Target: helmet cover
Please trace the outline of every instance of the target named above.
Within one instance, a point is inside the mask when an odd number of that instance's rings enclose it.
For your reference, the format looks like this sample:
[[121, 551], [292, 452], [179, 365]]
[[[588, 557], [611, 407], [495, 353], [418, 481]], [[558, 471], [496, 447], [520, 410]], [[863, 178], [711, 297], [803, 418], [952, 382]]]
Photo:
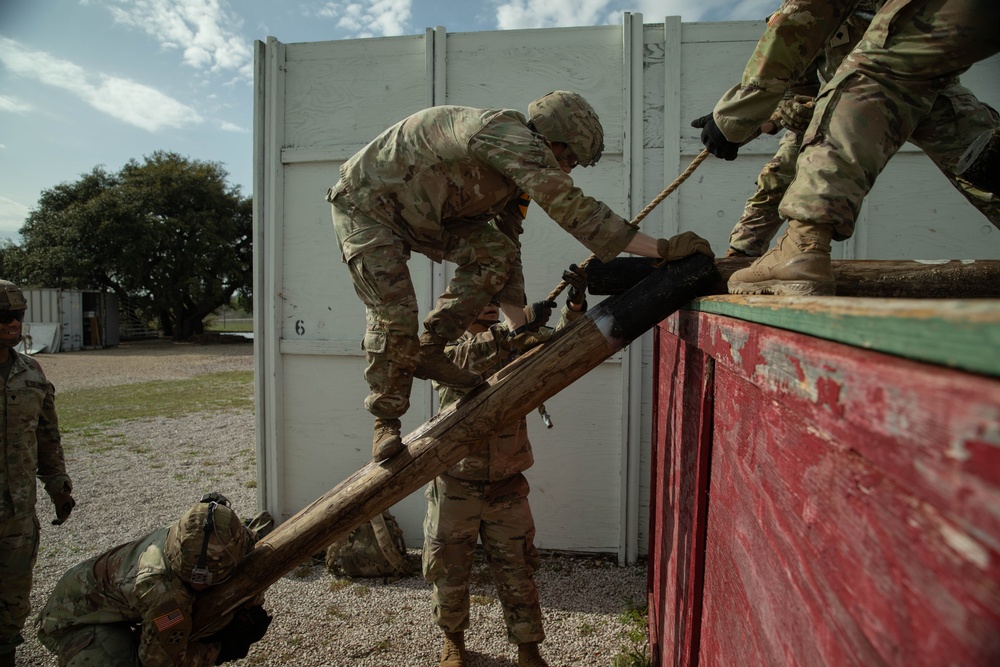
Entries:
[[598, 163], [604, 148], [604, 132], [598, 116], [592, 106], [579, 94], [569, 91], [553, 91], [529, 104], [529, 122], [550, 142], [566, 143], [572, 151], [580, 165], [585, 167]]

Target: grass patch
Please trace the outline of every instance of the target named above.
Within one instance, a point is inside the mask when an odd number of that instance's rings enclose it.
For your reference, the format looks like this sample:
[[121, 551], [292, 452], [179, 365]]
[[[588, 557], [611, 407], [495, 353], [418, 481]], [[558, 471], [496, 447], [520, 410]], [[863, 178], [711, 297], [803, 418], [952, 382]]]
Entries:
[[612, 667], [651, 667], [652, 663], [650, 653], [647, 626], [648, 607], [636, 605], [633, 601], [628, 601], [625, 611], [620, 615], [619, 619], [626, 627], [623, 633], [625, 641], [619, 653], [613, 658]]
[[89, 430], [112, 422], [153, 418], [177, 418], [196, 412], [240, 411], [253, 409], [253, 371], [231, 371], [207, 374], [185, 380], [160, 381], [77, 390], [58, 394], [57, 404], [61, 430], [68, 433], [79, 432], [87, 434]]

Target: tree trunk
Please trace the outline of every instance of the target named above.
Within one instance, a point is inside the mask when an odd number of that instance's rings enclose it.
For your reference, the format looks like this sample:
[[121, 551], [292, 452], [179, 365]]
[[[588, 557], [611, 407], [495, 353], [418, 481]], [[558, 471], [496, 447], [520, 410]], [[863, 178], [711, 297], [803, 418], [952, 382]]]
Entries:
[[197, 630], [258, 594], [300, 563], [382, 511], [403, 499], [468, 455], [487, 436], [531, 411], [695, 297], [703, 294], [719, 281], [717, 271], [711, 259], [699, 254], [661, 267], [626, 293], [607, 299], [573, 324], [555, 333], [549, 343], [534, 349], [501, 370], [485, 383], [406, 436], [407, 451], [379, 465], [370, 463], [289, 519], [258, 543], [229, 580], [205, 592], [196, 604], [194, 623]]
[[[836, 283], [837, 296], [871, 297], [950, 298], [1000, 298], [1000, 260], [950, 260], [933, 261], [905, 260], [833, 260], [832, 264]], [[654, 271], [653, 260], [645, 258], [622, 257], [604, 263], [593, 259], [588, 266], [588, 291], [596, 295], [620, 294], [629, 289]], [[751, 264], [754, 258], [718, 258], [716, 262], [722, 279], [712, 288], [712, 294], [726, 294], [726, 281], [732, 273]]]

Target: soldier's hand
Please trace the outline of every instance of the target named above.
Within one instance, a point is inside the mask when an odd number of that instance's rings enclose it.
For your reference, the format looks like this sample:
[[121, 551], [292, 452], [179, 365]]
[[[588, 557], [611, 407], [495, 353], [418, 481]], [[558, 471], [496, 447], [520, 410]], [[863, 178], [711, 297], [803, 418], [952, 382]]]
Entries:
[[553, 334], [553, 330], [549, 328], [543, 328], [536, 332], [528, 331], [522, 332], [513, 336], [509, 340], [509, 346], [519, 352], [523, 352], [549, 341]]
[[567, 270], [562, 273], [562, 280], [569, 284], [569, 289], [567, 297], [567, 304], [577, 311], [585, 309], [586, 303], [586, 292], [588, 280], [588, 276], [585, 269], [575, 264], [571, 264]]
[[714, 120], [714, 116], [711, 113], [691, 121], [691, 126], [702, 130], [701, 135], [701, 140], [706, 149], [715, 156], [729, 161], [736, 160], [740, 144], [729, 141]]
[[69, 492], [61, 492], [54, 495], [52, 499], [55, 508], [56, 518], [52, 521], [52, 525], [60, 525], [68, 519], [76, 503], [72, 496]]
[[259, 604], [237, 611], [232, 620], [227, 626], [215, 634], [205, 639], [221, 643], [220, 652], [214, 664], [218, 665], [246, 657], [252, 644], [263, 638], [271, 622], [272, 618]]
[[525, 323], [514, 331], [515, 336], [516, 335], [525, 331], [537, 332], [540, 328], [546, 324], [552, 313], [552, 309], [558, 305], [553, 301], [547, 300], [535, 302], [524, 307]]
[[816, 100], [812, 96], [794, 95], [792, 97], [781, 100], [772, 118], [782, 127], [798, 134], [804, 133], [808, 127], [813, 115]]
[[657, 239], [657, 251], [662, 260], [655, 265], [660, 267], [664, 262], [677, 260], [698, 253], [714, 258], [714, 254], [708, 241], [689, 231], [674, 236], [669, 239]]

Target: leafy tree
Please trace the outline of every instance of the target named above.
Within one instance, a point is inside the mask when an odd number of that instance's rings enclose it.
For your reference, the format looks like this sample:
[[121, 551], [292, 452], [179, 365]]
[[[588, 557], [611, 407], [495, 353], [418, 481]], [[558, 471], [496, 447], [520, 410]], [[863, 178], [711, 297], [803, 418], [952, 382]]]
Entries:
[[203, 332], [202, 320], [219, 306], [226, 305], [237, 295], [250, 295], [252, 286], [252, 200], [241, 197], [240, 188], [226, 185], [227, 172], [217, 163], [191, 160], [169, 152], [156, 152], [140, 163], [132, 159], [115, 175], [98, 167], [75, 183], [64, 183], [43, 192], [37, 208], [32, 211], [21, 230], [23, 247], [8, 245], [0, 250], [0, 266], [23, 284], [75, 289], [108, 289], [140, 306], [143, 311], [158, 319], [165, 334], [179, 341]]

